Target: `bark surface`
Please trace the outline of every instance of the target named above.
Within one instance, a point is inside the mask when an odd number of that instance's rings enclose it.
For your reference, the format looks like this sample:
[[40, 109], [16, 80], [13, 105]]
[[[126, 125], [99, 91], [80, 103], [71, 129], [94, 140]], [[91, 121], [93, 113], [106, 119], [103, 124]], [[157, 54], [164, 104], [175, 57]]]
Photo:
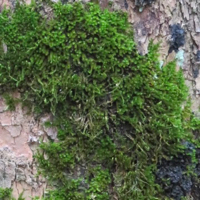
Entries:
[[[200, 62], [200, 4], [199, 0], [169, 0], [165, 1], [161, 0], [114, 0], [109, 2], [109, 0], [100, 0], [100, 4], [102, 8], [108, 8], [111, 10], [122, 10], [128, 13], [129, 21], [133, 26], [135, 40], [137, 43], [139, 52], [144, 55], [148, 53], [148, 45], [151, 39], [155, 42], [160, 42], [160, 61], [161, 65], [173, 60], [177, 58], [177, 68], [183, 70], [187, 86], [189, 87], [190, 96], [192, 101], [192, 109], [196, 116], [200, 117], [199, 107], [200, 105], [200, 76], [199, 72]], [[42, 125], [45, 121], [49, 120], [50, 116], [45, 114], [39, 121], [35, 120], [33, 116], [27, 116], [25, 111], [23, 111], [19, 104], [15, 112], [6, 111], [6, 106], [4, 100], [0, 96], [0, 183], [0, 187], [12, 187], [14, 192], [14, 196], [18, 197], [20, 193], [24, 190], [25, 199], [30, 199], [30, 196], [42, 196], [43, 193], [47, 186], [45, 180], [41, 178], [35, 178], [36, 172], [36, 164], [33, 158], [33, 155], [39, 143], [39, 138], [43, 137], [43, 140], [47, 140], [47, 136], [54, 138], [56, 137], [56, 130], [49, 129], [45, 129]], [[15, 7], [15, 1], [11, 0], [0, 0], [0, 11], [5, 6]], [[195, 185], [191, 194], [191, 199], [200, 200], [199, 186]], [[18, 96], [20, 94], [13, 94]], [[31, 2], [28, 0], [27, 3]]]

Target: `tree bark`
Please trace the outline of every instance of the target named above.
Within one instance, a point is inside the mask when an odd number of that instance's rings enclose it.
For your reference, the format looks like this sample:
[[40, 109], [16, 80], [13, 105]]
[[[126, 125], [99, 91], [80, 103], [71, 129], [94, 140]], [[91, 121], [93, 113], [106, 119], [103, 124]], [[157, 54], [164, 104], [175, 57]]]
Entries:
[[[137, 6], [136, 3], [138, 0], [133, 1], [127, 0], [114, 0], [111, 9], [114, 10], [122, 10], [128, 13], [129, 22], [133, 25], [134, 33], [135, 40], [137, 44], [139, 52], [144, 55], [144, 54], [148, 53], [148, 45], [151, 39], [155, 42], [160, 42], [160, 62], [164, 64], [177, 58], [177, 68], [181, 68], [183, 70], [187, 86], [188, 84], [191, 99], [192, 101], [192, 109], [198, 117], [200, 116], [199, 109], [200, 103], [199, 99], [200, 91], [200, 77], [199, 73], [200, 59], [200, 2], [197, 0], [169, 0], [165, 1], [161, 0], [149, 1], [153, 3], [143, 6]], [[170, 52], [170, 47], [172, 46], [176, 39], [180, 43], [183, 45]], [[101, 5], [107, 5], [105, 2], [108, 0], [102, 0]], [[181, 28], [184, 32], [184, 38], [180, 33]], [[173, 28], [179, 26], [179, 30], [172, 30]], [[178, 31], [178, 36], [174, 32]], [[139, 2], [148, 2], [143, 0]]]
[[[199, 0], [131, 0], [112, 0], [112, 3], [107, 0], [100, 0], [101, 9], [108, 8], [112, 11], [121, 10], [128, 13], [128, 18], [133, 27], [135, 40], [137, 44], [139, 52], [144, 55], [148, 53], [148, 45], [151, 39], [155, 42], [160, 42], [160, 62], [162, 65], [177, 58], [177, 68], [183, 70], [186, 82], [189, 89], [190, 96], [192, 103], [192, 109], [196, 116], [200, 117], [199, 107], [200, 105], [200, 77], [199, 73], [200, 61], [200, 4]], [[37, 122], [31, 117], [27, 118], [20, 106], [15, 112], [6, 112], [4, 100], [0, 97], [0, 133], [4, 135], [0, 137], [0, 187], [12, 187], [14, 191], [14, 196], [18, 197], [21, 192], [25, 189], [24, 195], [26, 200], [31, 196], [42, 195], [47, 185], [44, 179], [35, 179], [34, 176], [36, 174], [35, 163], [32, 156], [38, 144], [38, 139], [42, 134], [45, 140], [50, 133], [53, 138], [56, 132], [53, 130], [45, 130], [41, 125], [49, 116], [43, 117], [43, 121]], [[200, 200], [199, 186], [194, 185], [191, 197], [195, 200]], [[14, 6], [15, 1], [11, 0], [0, 0], [0, 11], [5, 6]], [[19, 134], [15, 135], [16, 130], [19, 130]], [[2, 174], [6, 174], [6, 179]], [[31, 2], [28, 0], [27, 3]]]

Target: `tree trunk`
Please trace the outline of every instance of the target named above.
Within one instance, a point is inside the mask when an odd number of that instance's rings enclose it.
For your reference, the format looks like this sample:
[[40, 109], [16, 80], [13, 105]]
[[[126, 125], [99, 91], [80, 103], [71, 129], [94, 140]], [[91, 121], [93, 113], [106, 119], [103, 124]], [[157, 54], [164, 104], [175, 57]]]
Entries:
[[[112, 3], [107, 0], [100, 0], [100, 6], [103, 8], [108, 8], [113, 11], [122, 10], [128, 13], [129, 22], [133, 25], [135, 40], [137, 44], [139, 52], [144, 55], [148, 53], [148, 45], [151, 39], [155, 42], [160, 42], [160, 62], [162, 66], [167, 62], [177, 59], [177, 68], [183, 70], [187, 86], [189, 87], [190, 96], [192, 101], [192, 109], [196, 116], [200, 116], [199, 108], [200, 104], [199, 98], [200, 92], [200, 77], [199, 73], [200, 59], [200, 2], [196, 0], [112, 0]], [[4, 100], [0, 96], [0, 131], [1, 135], [0, 140], [0, 187], [12, 187], [14, 196], [18, 197], [20, 193], [24, 190], [24, 196], [26, 200], [30, 199], [29, 196], [42, 196], [47, 185], [43, 178], [35, 178], [36, 172], [36, 164], [33, 158], [33, 155], [39, 143], [39, 137], [43, 136], [43, 140], [47, 140], [47, 135], [55, 139], [56, 131], [51, 129], [46, 129], [41, 125], [52, 116], [44, 115], [39, 122], [34, 119], [34, 116], [27, 117], [26, 112], [18, 105], [15, 112], [6, 111], [6, 106]], [[199, 186], [194, 186], [191, 195], [195, 200], [200, 200]], [[14, 7], [15, 1], [11, 0], [0, 0], [0, 10], [5, 5]], [[19, 94], [13, 94], [16, 96]]]
[[[115, 0], [112, 5], [112, 10], [122, 10], [128, 13], [129, 21], [133, 26], [135, 37], [139, 52], [144, 55], [148, 52], [148, 47], [149, 41], [160, 42], [160, 57], [161, 65], [173, 60], [177, 58], [177, 67], [182, 69], [184, 73], [187, 85], [188, 85], [192, 102], [192, 109], [198, 117], [199, 115], [199, 109], [200, 103], [199, 99], [200, 89], [200, 77], [199, 73], [200, 59], [200, 2], [197, 0], [170, 0], [166, 1], [160, 0], [151, 1], [145, 0], [137, 0], [133, 1], [125, 0]], [[138, 2], [153, 2], [150, 4], [145, 5]], [[102, 0], [101, 5], [106, 5], [106, 0]]]

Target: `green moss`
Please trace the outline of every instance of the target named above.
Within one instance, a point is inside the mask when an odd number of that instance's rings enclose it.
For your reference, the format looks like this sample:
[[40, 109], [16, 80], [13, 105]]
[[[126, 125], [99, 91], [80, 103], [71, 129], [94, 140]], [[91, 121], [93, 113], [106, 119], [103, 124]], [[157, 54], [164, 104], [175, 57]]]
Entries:
[[17, 199], [12, 197], [12, 189], [8, 188], [0, 188], [0, 200], [25, 200], [23, 197], [23, 192], [21, 193], [20, 194], [18, 198]]
[[4, 100], [5, 98], [6, 105], [9, 107], [7, 109], [11, 111], [14, 111], [16, 106], [16, 104], [20, 103], [20, 99], [14, 98], [9, 94], [8, 93], [4, 93], [3, 96]]
[[12, 190], [7, 188], [0, 188], [0, 199], [2, 200], [6, 200], [11, 198], [11, 196]]
[[158, 58], [158, 45], [150, 44], [148, 55], [142, 56], [137, 52], [133, 36], [132, 27], [128, 24], [126, 13], [103, 11], [98, 6], [91, 3], [84, 5], [78, 3], [62, 5], [58, 3], [51, 5], [53, 16], [51, 20], [39, 13], [40, 5], [33, 4], [29, 5], [17, 4], [15, 11], [5, 10], [1, 13], [0, 22], [0, 36], [7, 46], [9, 52], [0, 54], [0, 88], [1, 94], [18, 90], [21, 94], [21, 101], [26, 105], [32, 105], [35, 113], [51, 112], [54, 116], [53, 122], [47, 125], [57, 127], [59, 142], [42, 143], [40, 148], [44, 153], [38, 152], [36, 157], [40, 166], [40, 171], [57, 189], [48, 192], [46, 199], [73, 200], [111, 199], [115, 197], [122, 200], [150, 200], [163, 199], [164, 195], [159, 186], [155, 182], [154, 171], [159, 160], [173, 156], [183, 149], [181, 141], [193, 141], [192, 127], [198, 128], [198, 122], [192, 119], [189, 103], [183, 110], [182, 106], [187, 100], [188, 95], [182, 72], [176, 72], [174, 61], [161, 68]]

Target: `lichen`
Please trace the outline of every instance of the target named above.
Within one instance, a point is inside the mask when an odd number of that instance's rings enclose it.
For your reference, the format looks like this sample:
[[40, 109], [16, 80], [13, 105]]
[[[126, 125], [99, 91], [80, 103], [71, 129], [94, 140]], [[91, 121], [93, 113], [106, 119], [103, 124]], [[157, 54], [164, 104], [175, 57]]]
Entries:
[[150, 5], [151, 5], [153, 1], [156, 1], [154, 0], [135, 0], [135, 5], [139, 7], [139, 12], [142, 12], [145, 6]]
[[185, 33], [184, 29], [179, 25], [181, 24], [175, 24], [171, 26], [170, 27], [171, 31], [171, 35], [170, 44], [169, 53], [171, 53], [173, 51], [178, 52], [179, 48], [180, 47], [184, 45], [185, 43]]
[[176, 55], [177, 63], [179, 67], [183, 68], [184, 60], [184, 52], [185, 54], [184, 49], [183, 51], [182, 49], [178, 51]]

